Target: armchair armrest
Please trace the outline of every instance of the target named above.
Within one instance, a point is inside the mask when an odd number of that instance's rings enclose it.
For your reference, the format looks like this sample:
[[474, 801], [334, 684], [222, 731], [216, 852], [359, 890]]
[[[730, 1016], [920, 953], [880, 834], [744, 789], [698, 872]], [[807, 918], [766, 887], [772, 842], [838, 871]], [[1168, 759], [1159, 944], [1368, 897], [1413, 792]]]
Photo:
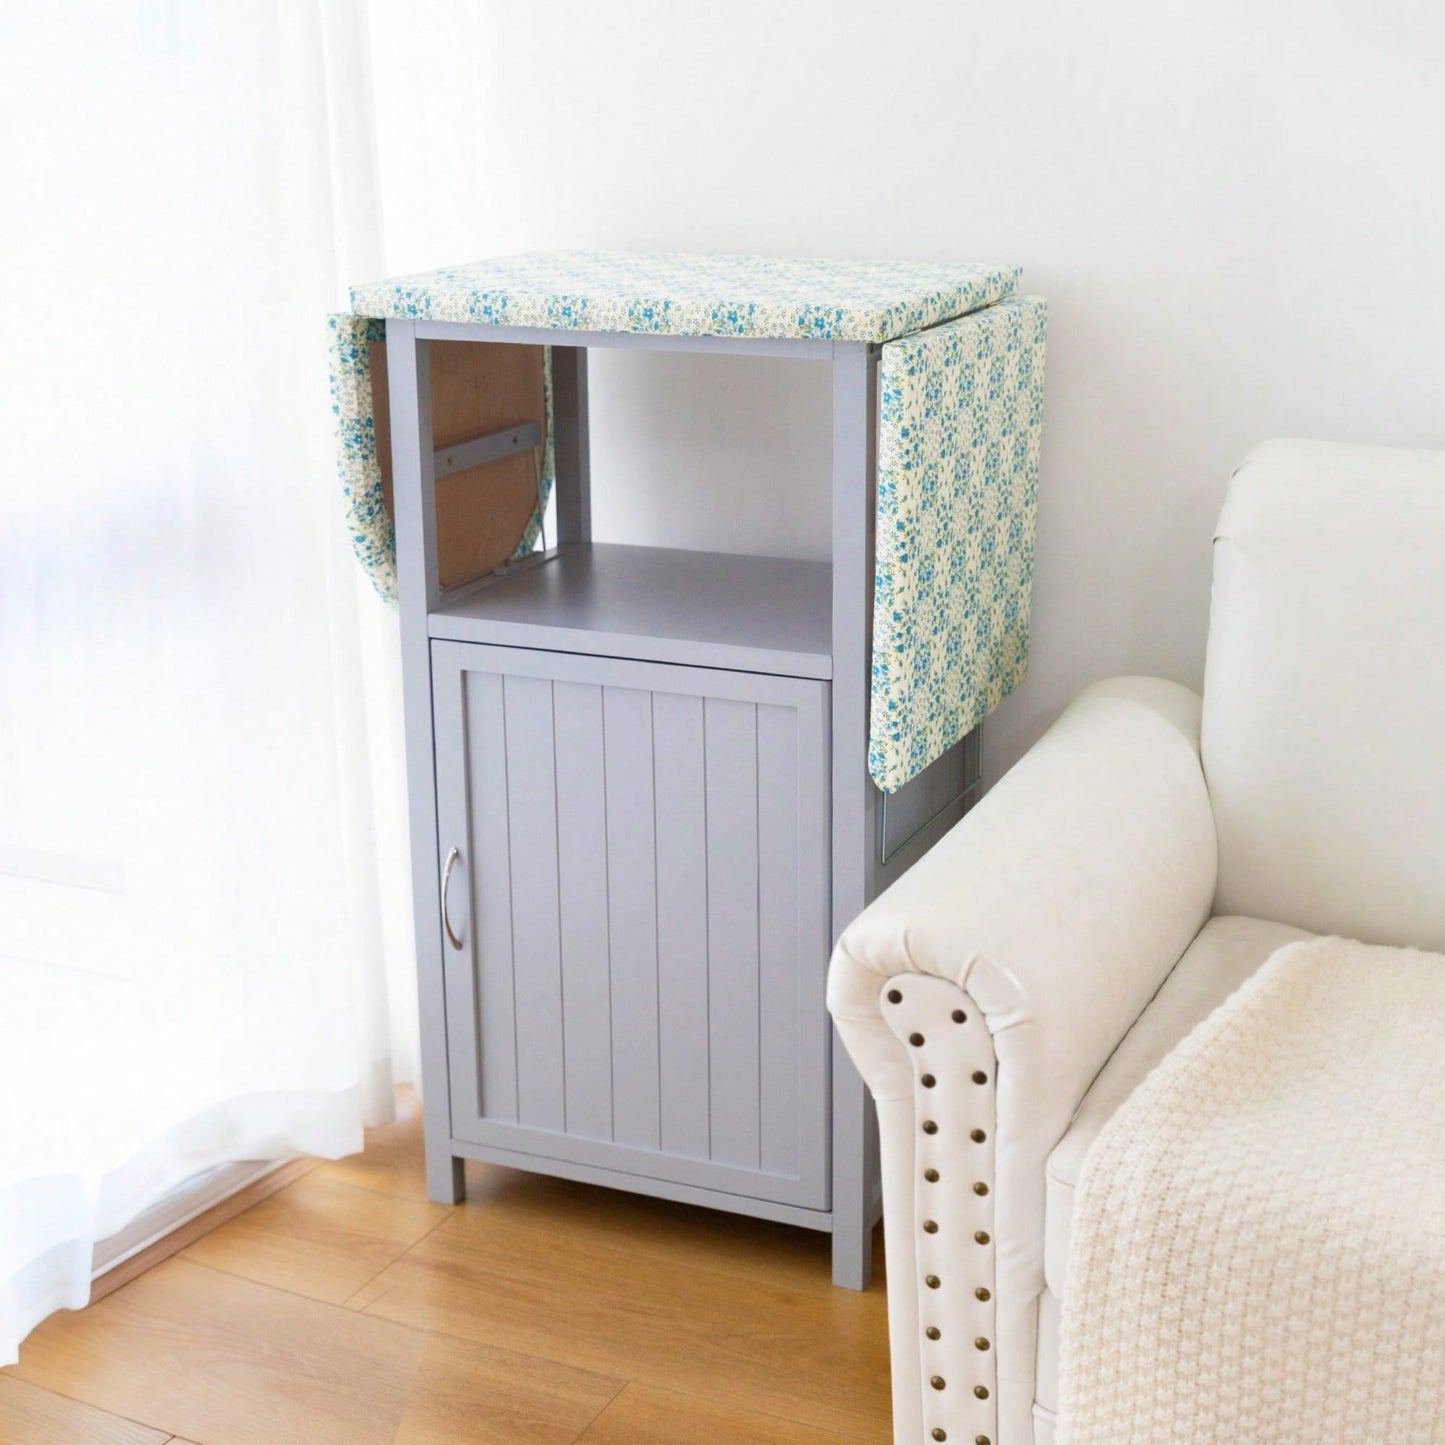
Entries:
[[[945, 838], [844, 930], [831, 963], [827, 998], [840, 1034], [878, 1102], [882, 1136], [897, 1440], [923, 1440], [925, 1424], [947, 1417], [947, 1438], [1025, 1439], [1033, 1394], [1038, 1296], [1043, 1287], [1044, 1164], [1097, 1073], [1207, 918], [1213, 901], [1217, 865], [1214, 823], [1198, 754], [1199, 697], [1158, 679], [1120, 678], [1087, 689], [1038, 743]], [[919, 1315], [920, 1298], [930, 1316], [950, 1319], [955, 1346], [988, 1337], [988, 1385], [970, 1356], [968, 1377], [951, 1386]], [[924, 1153], [939, 1177], [951, 1163], [946, 1183], [927, 1180]], [[988, 1302], [989, 1336], [977, 1306]], [[972, 1245], [990, 1239], [986, 1260]]]
[[1028, 1108], [1027, 1124], [1057, 1141], [1092, 1079], [1209, 915], [1218, 864], [1213, 820], [1198, 751], [1200, 699], [1189, 690], [1156, 678], [1117, 678], [1086, 689], [1035, 746], [945, 838], [844, 930], [830, 968], [827, 1003], [877, 1098], [912, 1091], [912, 1070], [899, 1070], [894, 1052], [886, 1049], [884, 1068], [870, 1067], [870, 1024], [880, 1023], [879, 988], [885, 979], [910, 970], [945, 978], [973, 994], [1001, 1051], [1000, 1109]]

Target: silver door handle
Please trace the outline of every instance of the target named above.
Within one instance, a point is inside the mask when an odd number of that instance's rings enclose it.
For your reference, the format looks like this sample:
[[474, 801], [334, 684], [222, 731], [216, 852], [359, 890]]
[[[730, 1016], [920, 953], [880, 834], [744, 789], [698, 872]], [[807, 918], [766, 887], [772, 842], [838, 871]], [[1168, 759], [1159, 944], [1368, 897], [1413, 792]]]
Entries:
[[459, 858], [459, 849], [454, 846], [450, 851], [445, 862], [441, 886], [441, 912], [445, 934], [452, 947], [460, 952], [464, 946], [454, 931], [450, 922], [448, 910], [448, 891], [453, 868]]

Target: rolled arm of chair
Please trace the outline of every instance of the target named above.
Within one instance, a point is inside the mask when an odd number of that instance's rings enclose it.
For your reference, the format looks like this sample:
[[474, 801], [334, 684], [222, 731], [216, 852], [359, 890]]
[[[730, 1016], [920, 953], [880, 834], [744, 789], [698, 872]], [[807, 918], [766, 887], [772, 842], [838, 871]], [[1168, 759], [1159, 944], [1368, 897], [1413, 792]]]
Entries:
[[842, 1039], [878, 1101], [883, 1148], [896, 1440], [1031, 1440], [1037, 1298], [1043, 1287], [1044, 1164], [1093, 1079], [1207, 918], [1213, 899], [1217, 865], [1214, 825], [1198, 753], [1199, 698], [1158, 678], [1118, 678], [1086, 690], [1040, 741], [944, 839], [845, 929], [830, 964], [828, 1001]]

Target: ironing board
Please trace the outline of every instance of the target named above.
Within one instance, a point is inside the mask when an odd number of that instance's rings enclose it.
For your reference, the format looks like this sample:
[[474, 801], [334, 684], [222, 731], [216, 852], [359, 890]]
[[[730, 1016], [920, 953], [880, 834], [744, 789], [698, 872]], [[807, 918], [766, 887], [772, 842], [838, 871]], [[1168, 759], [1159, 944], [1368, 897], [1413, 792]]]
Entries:
[[[559, 251], [510, 257], [355, 286], [351, 314], [331, 318], [333, 408], [354, 549], [380, 593], [401, 607], [430, 1193], [460, 1198], [464, 1156], [517, 1164], [830, 1230], [838, 1283], [866, 1283], [879, 1191], [866, 1092], [843, 1051], [830, 1048], [821, 987], [827, 949], [846, 923], [957, 819], [978, 793], [978, 722], [1023, 679], [1027, 663], [1044, 363], [1045, 303], [1017, 295], [1017, 267], [956, 263], [829, 261]], [[832, 379], [832, 565], [607, 546], [591, 540], [585, 358], [597, 347], [777, 356], [829, 365]], [[437, 430], [464, 349], [480, 349], [534, 409], [474, 438]], [[463, 502], [474, 511], [499, 467], [512, 468], [509, 521], [439, 565]], [[706, 1021], [663, 996], [692, 964], [665, 956], [664, 925], [707, 935]], [[694, 845], [715, 890], [701, 889], [691, 924], [663, 880]], [[685, 786], [689, 768], [726, 757], [733, 787], [695, 809]], [[780, 963], [716, 913], [724, 895], [762, 939], [784, 938], [791, 950]], [[694, 760], [668, 728], [693, 708], [710, 720]], [[490, 822], [489, 801], [522, 781], [542, 794]], [[713, 1082], [700, 1096], [682, 1040], [695, 1027]], [[596, 933], [577, 932], [598, 868], [606, 875]], [[568, 875], [565, 856], [595, 831], [598, 861]], [[531, 697], [540, 685], [543, 711], [514, 716], [486, 699]], [[546, 732], [547, 777], [513, 758]], [[577, 1080], [600, 1067], [593, 1095], [612, 1100], [599, 1116]], [[780, 1017], [764, 1006], [781, 981], [796, 997]], [[649, 974], [636, 973], [637, 947], [657, 952]], [[588, 951], [594, 944], [612, 959], [600, 980]], [[665, 821], [687, 846], [664, 851]], [[618, 891], [650, 876], [641, 901]], [[540, 536], [553, 501], [556, 537]], [[611, 1017], [604, 1043], [588, 1021]], [[757, 737], [727, 733], [741, 716]], [[693, 1108], [699, 1133], [675, 1123]], [[470, 886], [447, 893], [457, 867]]]
[[[1046, 312], [1042, 299], [1017, 297], [1018, 268], [963, 264], [832, 262], [747, 257], [558, 252], [523, 255], [356, 286], [350, 315], [330, 317], [332, 398], [348, 521], [358, 559], [383, 597], [395, 602], [395, 542], [383, 483], [369, 373], [387, 318], [482, 324], [547, 333], [589, 331], [658, 336], [866, 342], [879, 345], [882, 402], [877, 429], [878, 472], [868, 768], [881, 790], [895, 792], [964, 737], [1023, 680], [1027, 668]], [[537, 544], [554, 479], [548, 365], [546, 418], [535, 497], [506, 556], [524, 556]]]

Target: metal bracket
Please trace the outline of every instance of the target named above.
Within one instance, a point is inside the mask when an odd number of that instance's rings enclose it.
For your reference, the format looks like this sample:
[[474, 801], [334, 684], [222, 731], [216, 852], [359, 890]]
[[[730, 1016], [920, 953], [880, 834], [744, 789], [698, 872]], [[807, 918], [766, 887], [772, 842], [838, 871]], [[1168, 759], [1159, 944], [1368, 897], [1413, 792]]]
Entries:
[[[536, 421], [529, 421], [515, 426], [468, 440], [434, 452], [434, 477], [457, 473], [527, 450], [532, 451], [538, 513], [542, 516], [541, 548], [546, 551], [545, 512], [543, 504], [543, 439], [541, 425]], [[496, 570], [505, 572], [508, 563]]]
[[900, 854], [915, 840], [951, 809], [963, 802], [972, 794], [981, 789], [982, 777], [978, 776], [951, 797], [900, 842], [890, 849], [887, 838], [888, 793], [882, 793], [881, 815], [879, 830], [879, 866], [886, 865]]
[[438, 477], [472, 468], [524, 450], [540, 448], [542, 441], [541, 425], [536, 421], [529, 421], [496, 432], [470, 439], [453, 446], [438, 450], [434, 454], [434, 475]]

